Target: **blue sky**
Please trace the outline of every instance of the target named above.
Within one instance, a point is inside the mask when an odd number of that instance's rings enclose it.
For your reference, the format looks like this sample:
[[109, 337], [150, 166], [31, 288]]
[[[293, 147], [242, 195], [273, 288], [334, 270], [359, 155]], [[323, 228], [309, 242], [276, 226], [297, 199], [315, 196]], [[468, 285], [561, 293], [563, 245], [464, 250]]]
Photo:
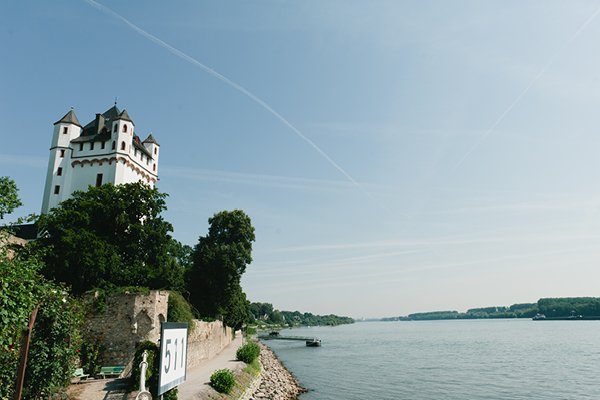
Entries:
[[179, 1], [99, 1], [143, 29], [247, 89], [279, 113], [360, 184], [358, 188], [315, 149], [263, 107], [229, 85], [136, 32], [119, 19], [84, 1], [4, 2], [0, 5], [0, 46], [4, 50], [0, 70], [0, 174], [16, 179], [25, 203], [18, 215], [40, 210], [52, 124], [72, 106], [83, 123], [109, 108], [115, 100], [133, 116], [139, 136], [152, 132], [162, 146], [159, 188], [169, 194], [167, 218], [175, 225], [175, 238], [192, 245], [207, 231], [207, 218], [218, 210], [241, 208], [252, 217], [257, 235], [253, 262], [242, 282], [251, 300], [272, 302], [277, 308], [366, 316], [400, 315], [412, 312], [529, 302], [548, 296], [598, 296], [600, 249], [600, 55], [596, 50], [600, 32], [599, 1], [298, 1]]

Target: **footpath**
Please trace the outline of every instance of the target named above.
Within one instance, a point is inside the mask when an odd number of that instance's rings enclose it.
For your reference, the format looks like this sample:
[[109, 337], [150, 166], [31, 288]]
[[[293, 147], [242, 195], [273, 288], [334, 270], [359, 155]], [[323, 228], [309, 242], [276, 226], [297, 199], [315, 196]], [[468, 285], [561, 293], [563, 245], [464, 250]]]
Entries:
[[236, 361], [236, 351], [242, 344], [242, 333], [237, 331], [236, 338], [232, 342], [217, 355], [213, 358], [187, 371], [186, 382], [178, 386], [178, 400], [187, 400], [202, 399], [206, 393], [213, 390], [209, 385], [210, 377], [214, 371], [219, 369], [228, 368], [235, 372], [244, 368], [245, 364], [240, 361]]

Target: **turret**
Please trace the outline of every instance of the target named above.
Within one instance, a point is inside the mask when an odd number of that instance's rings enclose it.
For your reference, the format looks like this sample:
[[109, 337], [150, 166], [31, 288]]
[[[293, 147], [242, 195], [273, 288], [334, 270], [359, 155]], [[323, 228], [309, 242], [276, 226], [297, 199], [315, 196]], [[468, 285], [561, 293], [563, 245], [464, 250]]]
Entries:
[[71, 151], [70, 142], [81, 135], [82, 127], [73, 109], [72, 109], [60, 119], [54, 123], [54, 129], [51, 144], [50, 153], [42, 206], [42, 213], [46, 213], [63, 199], [63, 194], [68, 192], [64, 184], [69, 182]]
[[148, 134], [150, 135], [143, 141], [143, 145], [148, 151], [152, 156], [152, 171], [156, 176], [158, 173], [158, 162], [160, 150], [160, 145], [157, 143], [152, 134]]
[[126, 110], [124, 110], [118, 114], [113, 121], [112, 128], [112, 136], [116, 143], [116, 150], [119, 152], [123, 152], [128, 153], [131, 149], [135, 125]]

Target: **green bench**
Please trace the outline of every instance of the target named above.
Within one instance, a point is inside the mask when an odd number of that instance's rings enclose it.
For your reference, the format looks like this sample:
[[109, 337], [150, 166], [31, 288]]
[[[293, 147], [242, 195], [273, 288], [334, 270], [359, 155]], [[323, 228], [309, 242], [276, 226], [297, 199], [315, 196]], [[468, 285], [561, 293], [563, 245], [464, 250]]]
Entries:
[[84, 374], [83, 368], [79, 368], [75, 370], [72, 376], [73, 378], [77, 378], [77, 382], [81, 381], [82, 380], [86, 380], [89, 376], [89, 374]]
[[121, 375], [125, 368], [125, 366], [104, 366], [106, 367], [102, 367], [98, 375], [102, 377], [102, 379], [105, 379], [108, 375], [108, 377], [115, 376], [117, 377]]

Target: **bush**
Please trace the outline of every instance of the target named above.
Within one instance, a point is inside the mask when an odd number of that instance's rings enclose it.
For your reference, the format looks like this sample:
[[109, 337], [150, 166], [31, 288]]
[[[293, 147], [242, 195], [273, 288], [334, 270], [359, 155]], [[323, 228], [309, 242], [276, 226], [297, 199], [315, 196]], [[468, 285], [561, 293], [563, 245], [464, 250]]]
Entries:
[[191, 306], [185, 299], [181, 294], [175, 291], [170, 291], [169, 294], [168, 306], [167, 321], [172, 322], [183, 322], [188, 323], [188, 326], [190, 333], [194, 326], [193, 322], [194, 316]]
[[[159, 367], [159, 347], [154, 343], [150, 341], [139, 342], [137, 346], [132, 366], [132, 370], [129, 382], [130, 390], [135, 391], [139, 390], [140, 362], [141, 364], [143, 352], [147, 350], [147, 360], [148, 366], [146, 370], [146, 387], [152, 394], [153, 398], [157, 398]], [[163, 400], [177, 400], [177, 388], [174, 388], [163, 394]]]
[[231, 392], [232, 389], [235, 384], [235, 378], [232, 371], [228, 369], [221, 369], [213, 373], [210, 378], [210, 385], [218, 392], [227, 394]]
[[236, 353], [237, 360], [245, 362], [246, 364], [250, 364], [256, 359], [257, 359], [260, 354], [260, 348], [258, 344], [254, 342], [248, 342], [239, 348]]
[[93, 376], [97, 375], [100, 371], [101, 367], [101, 359], [105, 349], [98, 339], [94, 340], [84, 339], [81, 348], [80, 356], [81, 362], [81, 366], [86, 374]]

